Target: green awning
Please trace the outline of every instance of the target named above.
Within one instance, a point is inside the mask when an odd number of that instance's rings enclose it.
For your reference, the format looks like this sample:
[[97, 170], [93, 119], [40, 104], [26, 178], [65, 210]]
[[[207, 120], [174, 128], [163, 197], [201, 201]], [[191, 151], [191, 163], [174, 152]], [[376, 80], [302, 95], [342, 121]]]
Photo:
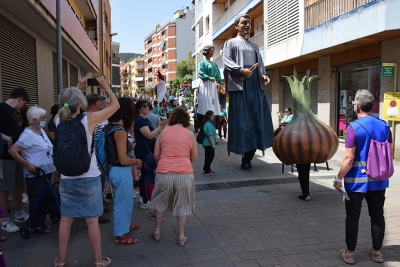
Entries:
[[160, 43], [159, 47], [160, 47], [162, 50], [165, 44], [165, 40], [164, 40]]

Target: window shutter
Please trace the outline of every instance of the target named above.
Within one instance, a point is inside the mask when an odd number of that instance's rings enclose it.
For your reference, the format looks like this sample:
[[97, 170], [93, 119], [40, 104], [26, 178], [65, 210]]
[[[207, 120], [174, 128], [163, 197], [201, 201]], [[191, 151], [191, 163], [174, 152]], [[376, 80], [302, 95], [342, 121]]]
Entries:
[[26, 89], [30, 97], [30, 105], [38, 104], [37, 64], [36, 47], [36, 39], [31, 36], [20, 28], [4, 17], [0, 15], [0, 85], [2, 92], [1, 96], [3, 101], [6, 101], [10, 96], [13, 89], [17, 87], [22, 87]]
[[268, 0], [267, 16], [268, 20], [268, 30], [267, 34], [268, 40], [268, 46], [271, 46], [299, 34], [299, 0]]

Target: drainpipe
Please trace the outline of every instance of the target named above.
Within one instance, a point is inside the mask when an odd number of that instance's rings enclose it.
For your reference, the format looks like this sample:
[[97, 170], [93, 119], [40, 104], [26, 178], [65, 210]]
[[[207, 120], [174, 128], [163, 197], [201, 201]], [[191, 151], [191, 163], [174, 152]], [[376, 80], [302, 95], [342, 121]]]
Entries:
[[61, 27], [61, 13], [60, 0], [56, 0], [56, 36], [57, 56], [57, 88], [59, 97], [63, 88], [61, 87], [63, 86], [62, 81], [62, 48]]

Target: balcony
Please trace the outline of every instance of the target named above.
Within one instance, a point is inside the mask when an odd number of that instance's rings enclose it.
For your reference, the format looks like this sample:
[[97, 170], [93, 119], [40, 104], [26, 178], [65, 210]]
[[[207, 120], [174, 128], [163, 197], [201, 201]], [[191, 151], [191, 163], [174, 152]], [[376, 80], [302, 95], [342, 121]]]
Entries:
[[[223, 33], [230, 29], [233, 25], [235, 19], [238, 14], [247, 13], [253, 18], [257, 17], [263, 13], [263, 0], [236, 0], [213, 24], [214, 31], [212, 37], [213, 40], [217, 39]], [[226, 40], [230, 35], [229, 36], [225, 36], [221, 39]]]
[[264, 47], [264, 31], [263, 31], [258, 34], [249, 39], [249, 40], [258, 45], [258, 47], [261, 51]]
[[351, 1], [343, 0], [310, 0], [306, 3], [305, 12], [305, 29], [309, 29], [340, 16], [358, 8], [369, 3], [375, 2], [379, 2], [381, 0], [355, 0]]
[[153, 73], [152, 72], [148, 72], [148, 77], [152, 77], [153, 75]]
[[152, 67], [152, 62], [149, 62], [148, 65], [148, 67]]

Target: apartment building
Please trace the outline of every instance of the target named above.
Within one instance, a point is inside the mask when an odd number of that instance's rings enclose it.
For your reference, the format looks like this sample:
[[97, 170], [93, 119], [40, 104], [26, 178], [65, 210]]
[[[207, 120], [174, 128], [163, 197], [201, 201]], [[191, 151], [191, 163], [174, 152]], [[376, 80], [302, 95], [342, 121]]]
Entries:
[[189, 51], [192, 51], [192, 45], [194, 37], [194, 33], [190, 28], [190, 23], [195, 10], [187, 8], [185, 9], [179, 10], [174, 13], [174, 20], [169, 20], [155, 29], [144, 38], [144, 75], [145, 87], [151, 90], [153, 95], [155, 95], [155, 91], [156, 79], [155, 75], [158, 70], [166, 75], [167, 89], [169, 86], [168, 81], [177, 77], [175, 71], [177, 62], [187, 58]]
[[[281, 79], [281, 75], [292, 75], [294, 65], [301, 76], [310, 68], [311, 73], [320, 76], [313, 82], [311, 91], [312, 99], [312, 108], [317, 117], [336, 131], [339, 137], [345, 137], [345, 127], [347, 123], [353, 120], [352, 114], [354, 95], [358, 89], [367, 89], [376, 97], [372, 113], [382, 118], [384, 93], [399, 89], [400, 83], [400, 78], [395, 85], [397, 73], [391, 78], [381, 77], [383, 63], [400, 63], [400, 21], [396, 12], [400, 7], [400, 1], [394, 0], [363, 0], [353, 1], [311, 0], [307, 1], [299, 0], [282, 0], [283, 4], [272, 0], [267, 0], [264, 5], [264, 13], [267, 17], [265, 39], [265, 64], [272, 79], [272, 113], [283, 111], [285, 107], [289, 106], [293, 107], [290, 88], [286, 81]], [[395, 151], [394, 155], [396, 159], [400, 161], [400, 124], [393, 121], [389, 123], [392, 127]]]
[[122, 92], [126, 96], [125, 92], [129, 91], [129, 96], [136, 97], [143, 93], [140, 90], [141, 87], [144, 87], [144, 57], [138, 57], [133, 59], [126, 63], [121, 64], [121, 86]]
[[[20, 86], [26, 88], [31, 96], [31, 104], [38, 104], [48, 111], [53, 104], [58, 102], [57, 89], [56, 19], [56, 1], [50, 0], [13, 0], [13, 1], [0, 1], [0, 75], [1, 101], [8, 99], [13, 87]], [[103, 73], [108, 77], [103, 56], [107, 54], [107, 48], [101, 44], [106, 43], [109, 36], [100, 34], [100, 25], [107, 20], [107, 27], [110, 28], [110, 8], [108, 0], [61, 0], [62, 26], [62, 50], [63, 54], [62, 65], [62, 73], [63, 87], [76, 86], [79, 76], [84, 76], [88, 72], [94, 73], [98, 72]], [[103, 18], [103, 11], [107, 18]]]
[[[261, 55], [264, 55], [264, 0], [215, 0], [211, 1], [201, 0], [192, 0], [192, 4], [195, 5], [195, 15], [192, 19], [192, 30], [195, 31], [195, 41], [193, 45], [194, 50], [192, 56], [196, 58], [196, 67], [203, 58], [202, 49], [207, 45], [212, 45], [215, 49], [213, 60], [220, 68], [221, 76], [223, 78], [223, 70], [224, 66], [222, 58], [222, 54], [224, 43], [228, 40], [237, 36], [236, 30], [234, 26], [234, 20], [238, 14], [246, 13], [251, 16], [252, 27], [250, 35], [250, 40], [256, 43], [260, 50]], [[193, 88], [199, 87], [199, 80], [197, 77], [197, 69], [192, 83]], [[224, 107], [226, 99], [226, 95], [220, 94], [220, 102]], [[268, 87], [268, 92], [267, 96], [269, 100], [271, 96], [271, 87]]]

